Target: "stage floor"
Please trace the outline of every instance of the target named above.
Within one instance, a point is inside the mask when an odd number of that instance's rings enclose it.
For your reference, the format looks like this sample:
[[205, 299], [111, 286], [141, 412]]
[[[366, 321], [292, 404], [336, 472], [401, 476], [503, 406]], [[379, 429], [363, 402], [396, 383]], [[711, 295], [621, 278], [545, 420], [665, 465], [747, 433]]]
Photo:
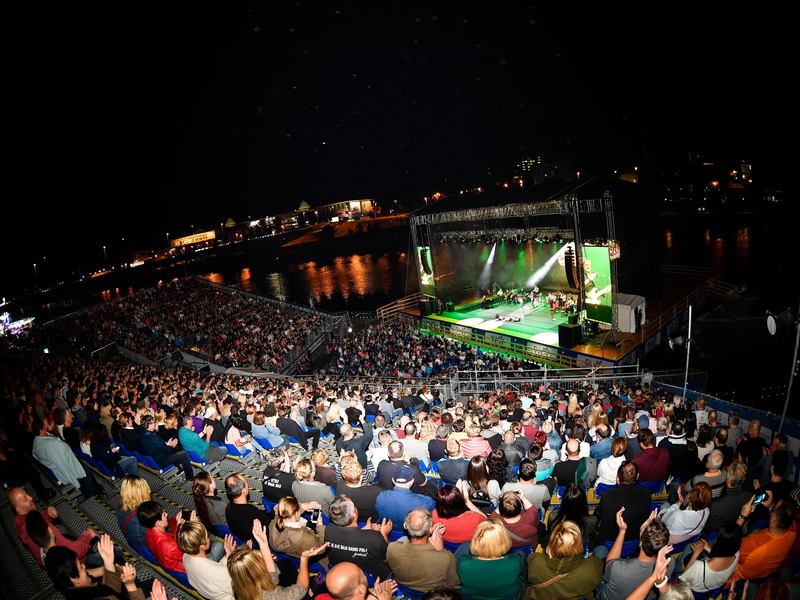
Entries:
[[[529, 303], [524, 306], [524, 316], [520, 310], [519, 305], [500, 304], [488, 309], [482, 309], [479, 302], [471, 304], [458, 306], [454, 312], [445, 312], [441, 315], [430, 315], [430, 318], [490, 331], [521, 337], [537, 342], [552, 346], [558, 346], [558, 325], [568, 322], [568, 318], [559, 314], [555, 316], [551, 315], [549, 305], [541, 304], [532, 309]], [[503, 319], [519, 319], [519, 321], [509, 321]]]
[[[558, 325], [568, 323], [568, 317], [559, 313], [553, 318], [548, 304], [539, 304], [532, 311], [529, 304], [525, 304], [525, 314], [520, 318], [519, 305], [500, 304], [488, 309], [482, 309], [479, 300], [458, 305], [453, 312], [444, 311], [442, 315], [433, 314], [422, 318], [468, 326], [521, 338], [557, 348], [559, 344]], [[619, 360], [636, 345], [635, 334], [619, 333], [619, 343], [611, 345], [606, 338], [608, 331], [602, 331], [584, 343], [573, 346], [570, 350], [609, 360]], [[498, 319], [498, 317], [521, 319], [517, 322]], [[418, 310], [410, 309], [408, 313], [419, 315]]]

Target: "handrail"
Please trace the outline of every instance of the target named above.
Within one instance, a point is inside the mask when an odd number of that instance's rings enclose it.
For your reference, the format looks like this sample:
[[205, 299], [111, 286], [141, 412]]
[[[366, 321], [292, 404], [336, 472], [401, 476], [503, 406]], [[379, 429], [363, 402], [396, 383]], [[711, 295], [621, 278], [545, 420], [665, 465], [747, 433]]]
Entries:
[[404, 297], [398, 300], [378, 308], [376, 311], [377, 317], [383, 322], [389, 321], [405, 310], [412, 307], [426, 296], [420, 292], [417, 293]]

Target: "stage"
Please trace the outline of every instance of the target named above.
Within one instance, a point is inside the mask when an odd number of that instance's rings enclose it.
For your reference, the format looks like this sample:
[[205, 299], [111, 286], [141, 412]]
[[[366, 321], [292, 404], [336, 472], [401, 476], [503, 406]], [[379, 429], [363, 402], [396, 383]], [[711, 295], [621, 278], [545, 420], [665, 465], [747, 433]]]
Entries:
[[495, 304], [490, 308], [482, 309], [480, 298], [454, 306], [454, 311], [445, 311], [441, 314], [421, 315], [419, 308], [410, 308], [402, 311], [419, 319], [421, 328], [427, 328], [435, 333], [479, 344], [493, 350], [506, 351], [515, 355], [534, 357], [549, 363], [563, 365], [567, 363], [576, 367], [622, 364], [623, 358], [638, 346], [640, 334], [618, 333], [617, 343], [612, 343], [608, 336], [608, 331], [600, 330], [597, 334], [590, 337], [579, 336], [578, 342], [568, 348], [562, 348], [559, 343], [559, 326], [568, 324], [568, 316], [559, 312], [551, 315], [549, 303], [540, 303], [532, 310], [529, 302], [524, 305], [524, 315], [521, 316], [519, 304]]

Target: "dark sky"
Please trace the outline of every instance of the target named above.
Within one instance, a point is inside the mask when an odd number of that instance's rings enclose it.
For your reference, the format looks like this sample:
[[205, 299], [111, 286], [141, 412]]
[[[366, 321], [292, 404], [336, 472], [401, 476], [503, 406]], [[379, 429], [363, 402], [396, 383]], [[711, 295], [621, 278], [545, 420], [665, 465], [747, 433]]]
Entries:
[[42, 281], [80, 266], [100, 267], [106, 245], [110, 259], [128, 260], [131, 250], [155, 246], [200, 227], [214, 227], [227, 218], [258, 217], [296, 208], [303, 199], [313, 206], [352, 197], [417, 198], [447, 186], [489, 185], [504, 176], [524, 156], [541, 155], [547, 160], [573, 160], [584, 173], [603, 173], [624, 164], [644, 165], [644, 147], [651, 161], [673, 161], [691, 153], [775, 161], [790, 147], [789, 81], [797, 77], [783, 15], [768, 3], [681, 2], [428, 2], [337, 1], [225, 2], [114, 2], [18, 3], [8, 17], [10, 105], [6, 123], [9, 139], [7, 224], [3, 247], [7, 267], [0, 294], [7, 294], [32, 277], [35, 261]]

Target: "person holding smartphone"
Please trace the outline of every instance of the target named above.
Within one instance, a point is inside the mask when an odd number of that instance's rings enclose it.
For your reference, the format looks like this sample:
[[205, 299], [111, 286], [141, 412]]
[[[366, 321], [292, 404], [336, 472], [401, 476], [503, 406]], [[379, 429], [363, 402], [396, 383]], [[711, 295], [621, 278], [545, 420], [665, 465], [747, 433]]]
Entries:
[[[270, 547], [277, 552], [281, 552], [298, 559], [307, 550], [320, 547], [324, 544], [325, 526], [320, 520], [321, 505], [317, 502], [300, 503], [294, 496], [287, 496], [280, 499], [275, 508], [276, 518], [272, 520], [269, 526], [269, 535]], [[309, 527], [309, 522], [301, 515], [311, 512], [311, 521], [316, 527], [316, 531]], [[321, 555], [318, 559], [320, 564], [327, 569], [329, 565], [327, 557]]]

